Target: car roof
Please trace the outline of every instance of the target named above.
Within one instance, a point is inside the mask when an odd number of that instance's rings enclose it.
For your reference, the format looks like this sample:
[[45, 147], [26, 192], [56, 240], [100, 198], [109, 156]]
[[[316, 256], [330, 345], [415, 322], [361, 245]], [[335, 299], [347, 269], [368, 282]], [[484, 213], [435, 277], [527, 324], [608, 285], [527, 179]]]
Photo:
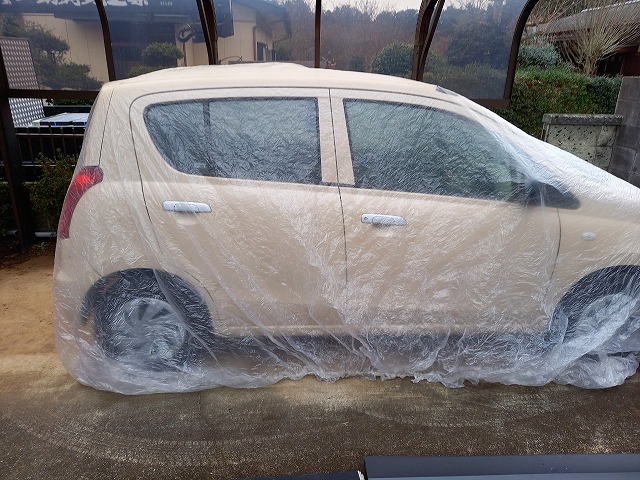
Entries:
[[132, 78], [109, 83], [107, 88], [111, 88], [126, 96], [130, 95], [134, 98], [144, 94], [159, 92], [207, 88], [238, 88], [263, 87], [267, 88], [288, 87], [350, 89], [372, 90], [426, 96], [450, 101], [458, 95], [436, 86], [412, 80], [391, 76], [357, 72], [311, 68], [296, 64], [271, 62], [267, 63], [181, 67], [172, 68], [158, 71]]

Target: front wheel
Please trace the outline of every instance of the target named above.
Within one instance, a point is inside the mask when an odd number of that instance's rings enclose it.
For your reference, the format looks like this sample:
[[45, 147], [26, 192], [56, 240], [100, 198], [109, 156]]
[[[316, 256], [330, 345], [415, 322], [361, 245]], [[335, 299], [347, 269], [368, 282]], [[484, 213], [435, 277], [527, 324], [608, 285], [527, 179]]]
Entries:
[[640, 346], [628, 340], [640, 329], [640, 273], [634, 269], [606, 269], [590, 275], [579, 282], [564, 296], [555, 311], [553, 324], [564, 344], [576, 343], [595, 344], [602, 342], [599, 346], [604, 348], [608, 353], [623, 353], [639, 350]]

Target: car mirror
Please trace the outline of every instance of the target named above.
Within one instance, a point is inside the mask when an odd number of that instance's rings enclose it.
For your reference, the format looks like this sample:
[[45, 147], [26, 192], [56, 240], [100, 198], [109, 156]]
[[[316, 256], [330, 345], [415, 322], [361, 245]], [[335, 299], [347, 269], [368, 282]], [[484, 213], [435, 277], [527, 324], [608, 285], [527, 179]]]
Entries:
[[559, 188], [536, 180], [531, 180], [519, 185], [518, 191], [520, 197], [525, 199], [525, 204], [530, 206], [541, 205], [557, 208], [570, 209], [576, 209], [580, 206], [579, 201], [570, 191], [566, 190], [563, 193]]

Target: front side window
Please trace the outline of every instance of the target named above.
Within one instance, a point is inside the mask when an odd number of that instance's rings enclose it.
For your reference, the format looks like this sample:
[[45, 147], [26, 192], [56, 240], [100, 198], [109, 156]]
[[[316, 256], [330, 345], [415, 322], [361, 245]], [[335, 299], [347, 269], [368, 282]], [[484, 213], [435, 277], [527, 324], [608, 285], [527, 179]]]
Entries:
[[344, 103], [356, 186], [361, 188], [490, 199], [511, 199], [518, 186], [517, 181], [520, 176], [515, 170], [511, 157], [499, 141], [478, 123], [453, 113], [433, 108], [399, 103], [362, 100], [345, 100]]
[[157, 104], [147, 107], [144, 114], [146, 126], [154, 143], [167, 163], [181, 172], [204, 176], [312, 184], [319, 184], [321, 180], [319, 130], [317, 100], [310, 98], [233, 98]]

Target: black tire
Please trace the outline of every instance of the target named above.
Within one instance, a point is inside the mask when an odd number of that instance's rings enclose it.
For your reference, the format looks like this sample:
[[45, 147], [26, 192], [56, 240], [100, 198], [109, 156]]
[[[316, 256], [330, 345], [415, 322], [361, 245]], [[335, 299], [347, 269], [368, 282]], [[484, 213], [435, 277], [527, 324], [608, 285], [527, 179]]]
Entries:
[[93, 286], [85, 304], [87, 316], [93, 319], [98, 346], [103, 350], [106, 356], [132, 367], [147, 370], [163, 370], [182, 369], [198, 361], [204, 349], [205, 340], [212, 336], [211, 323], [208, 309], [202, 299], [189, 284], [177, 276], [149, 269], [133, 269], [115, 273], [103, 278]]
[[[552, 325], [553, 333], [560, 336], [565, 343], [585, 335], [592, 335], [594, 331], [605, 326], [610, 317], [606, 313], [609, 308], [614, 315], [625, 303], [629, 305], [640, 297], [640, 271], [635, 267], [612, 267], [594, 273], [586, 277], [572, 287], [562, 299], [555, 310]], [[631, 326], [632, 320], [638, 321], [640, 313], [639, 307], [635, 307], [629, 314], [621, 329]]]

